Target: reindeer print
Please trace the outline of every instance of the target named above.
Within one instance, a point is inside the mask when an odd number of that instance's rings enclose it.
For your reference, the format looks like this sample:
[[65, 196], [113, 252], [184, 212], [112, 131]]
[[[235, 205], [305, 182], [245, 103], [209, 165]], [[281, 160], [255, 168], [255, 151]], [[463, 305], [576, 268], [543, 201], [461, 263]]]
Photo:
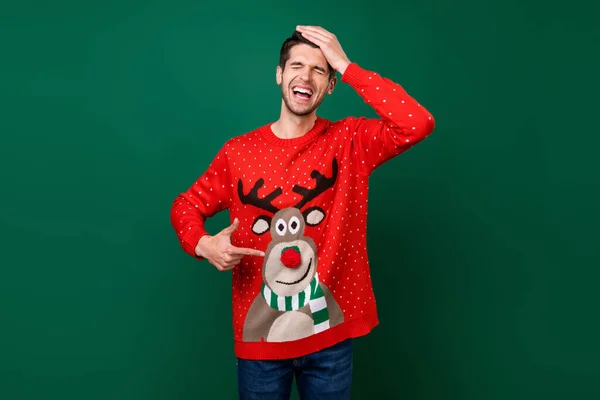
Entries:
[[303, 197], [295, 206], [279, 209], [271, 202], [283, 192], [279, 188], [260, 199], [257, 191], [264, 183], [263, 179], [258, 180], [248, 194], [244, 193], [242, 180], [238, 180], [238, 194], [242, 204], [251, 204], [271, 214], [258, 216], [253, 223], [252, 230], [257, 236], [269, 232], [271, 239], [267, 247], [262, 268], [263, 283], [262, 288], [249, 309], [243, 329], [243, 341], [257, 341], [280, 342], [300, 339], [321, 332], [342, 322], [343, 318], [342, 311], [326, 285], [319, 281], [317, 272], [318, 260], [318, 253], [315, 243], [311, 238], [304, 235], [305, 226], [318, 226], [325, 218], [325, 211], [317, 206], [310, 207], [302, 211], [303, 206], [334, 185], [338, 170], [337, 161], [334, 157], [332, 164], [332, 175], [329, 179], [316, 170], [311, 173], [311, 177], [316, 181], [315, 189], [310, 189], [295, 185], [292, 190]]

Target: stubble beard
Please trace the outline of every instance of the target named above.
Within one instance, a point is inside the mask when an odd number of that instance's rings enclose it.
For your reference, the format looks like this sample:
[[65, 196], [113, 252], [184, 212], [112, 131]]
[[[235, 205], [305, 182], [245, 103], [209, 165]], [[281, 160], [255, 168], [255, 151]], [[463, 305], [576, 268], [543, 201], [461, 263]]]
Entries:
[[295, 115], [300, 116], [304, 116], [309, 115], [315, 111], [319, 107], [323, 100], [323, 97], [317, 100], [312, 106], [308, 108], [303, 111], [298, 111], [293, 108], [291, 103], [291, 99], [289, 99], [287, 95], [290, 90], [289, 86], [286, 93], [282, 86], [282, 91], [281, 95], [285, 105], [288, 110]]

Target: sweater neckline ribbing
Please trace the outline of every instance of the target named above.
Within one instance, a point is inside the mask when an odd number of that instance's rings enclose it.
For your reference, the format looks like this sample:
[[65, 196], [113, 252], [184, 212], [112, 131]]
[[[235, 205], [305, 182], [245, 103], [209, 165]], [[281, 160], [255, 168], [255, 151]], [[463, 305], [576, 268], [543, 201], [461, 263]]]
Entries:
[[317, 116], [314, 126], [306, 133], [300, 137], [284, 139], [286, 138], [277, 137], [271, 128], [274, 122], [265, 125], [259, 130], [265, 140], [272, 145], [279, 147], [288, 147], [301, 146], [307, 144], [323, 132], [328, 122], [328, 120]]

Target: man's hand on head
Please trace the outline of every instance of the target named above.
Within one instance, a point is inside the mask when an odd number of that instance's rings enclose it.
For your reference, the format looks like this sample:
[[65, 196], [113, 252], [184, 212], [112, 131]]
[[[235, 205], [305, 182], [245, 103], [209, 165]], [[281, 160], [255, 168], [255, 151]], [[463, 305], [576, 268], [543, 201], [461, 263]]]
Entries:
[[265, 253], [256, 249], [235, 247], [231, 243], [230, 237], [237, 228], [240, 221], [236, 218], [232, 224], [214, 236], [206, 235], [199, 240], [195, 250], [196, 254], [206, 259], [220, 271], [227, 271], [232, 269], [239, 264], [243, 257], [247, 255], [264, 257]]
[[343, 74], [348, 65], [351, 63], [341, 46], [335, 35], [320, 27], [316, 26], [309, 26], [297, 25], [296, 30], [303, 35], [302, 36], [319, 46], [321, 50], [331, 66], [339, 72]]

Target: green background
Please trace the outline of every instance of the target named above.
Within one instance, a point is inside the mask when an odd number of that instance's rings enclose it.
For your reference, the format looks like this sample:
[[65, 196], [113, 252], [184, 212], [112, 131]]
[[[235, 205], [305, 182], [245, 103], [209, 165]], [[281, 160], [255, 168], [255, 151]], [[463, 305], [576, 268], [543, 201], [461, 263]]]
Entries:
[[[279, 47], [297, 24], [321, 25], [336, 34], [350, 59], [401, 84], [436, 116], [436, 130], [428, 140], [377, 170], [372, 177], [368, 239], [381, 323], [371, 335], [356, 342], [353, 399], [600, 399], [599, 240], [598, 116], [597, 10], [576, 2], [463, 1], [270, 2], [126, 1], [1, 2], [0, 8], [0, 245], [0, 399], [232, 399], [237, 396], [230, 320], [230, 276], [183, 253], [168, 218], [172, 200], [201, 174], [224, 141], [279, 117], [280, 93], [274, 79]], [[376, 116], [346, 84], [341, 83], [318, 114], [333, 120], [350, 115]], [[214, 233], [226, 226], [228, 217], [222, 213], [207, 223]]]

